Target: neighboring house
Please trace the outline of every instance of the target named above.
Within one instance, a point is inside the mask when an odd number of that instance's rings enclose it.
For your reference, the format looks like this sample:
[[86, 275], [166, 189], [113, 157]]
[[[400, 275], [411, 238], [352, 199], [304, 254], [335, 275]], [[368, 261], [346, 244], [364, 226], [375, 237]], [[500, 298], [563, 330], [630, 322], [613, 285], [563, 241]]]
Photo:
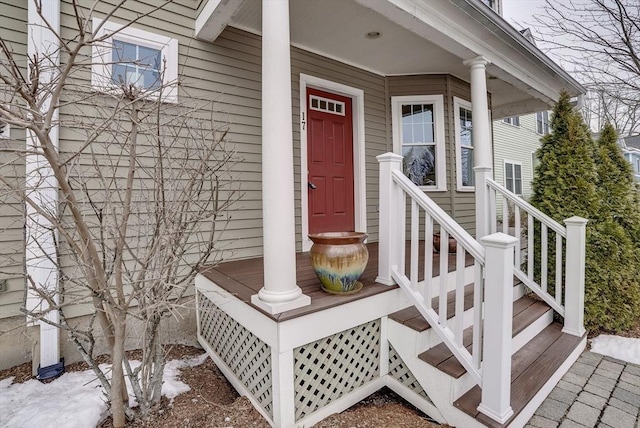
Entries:
[[[500, 2], [473, 0], [324, 0], [320, 1], [182, 0], [120, 32], [127, 43], [156, 51], [184, 81], [168, 101], [190, 96], [219, 100], [211, 112], [229, 119], [229, 136], [244, 159], [235, 172], [243, 196], [232, 212], [221, 242], [229, 251], [226, 262], [196, 277], [197, 325], [189, 326], [229, 380], [273, 426], [310, 426], [330, 414], [345, 409], [386, 384], [434, 419], [456, 426], [479, 426], [496, 423], [522, 427], [587, 343], [582, 321], [584, 249], [582, 220], [574, 218], [566, 226], [542, 219], [543, 229], [568, 252], [561, 297], [548, 295], [545, 278], [535, 283], [532, 257], [528, 272], [522, 272], [514, 238], [495, 233], [493, 194], [505, 192], [501, 180], [494, 179], [490, 118], [523, 116], [550, 108], [562, 88], [577, 96], [585, 89], [497, 14]], [[322, 293], [308, 262], [309, 233], [352, 230], [368, 232], [370, 259], [360, 294], [337, 296]], [[27, 29], [30, 1], [0, 0], [0, 29], [25, 56], [33, 47]], [[25, 321], [18, 311], [24, 303], [24, 280], [12, 279], [7, 291], [0, 293], [0, 331]], [[15, 362], [30, 345], [22, 335], [0, 336], [1, 363]], [[434, 253], [431, 236], [436, 230], [457, 240], [458, 256], [447, 258]], [[72, 9], [69, 1], [49, 0], [51, 19], [69, 20]], [[108, 26], [115, 28], [136, 14], [136, 0], [109, 18]], [[99, 86], [111, 68], [98, 57], [91, 78]], [[521, 284], [513, 288], [514, 275], [539, 295], [541, 301], [526, 300]], [[93, 19], [103, 19], [107, 7], [99, 1]], [[67, 132], [60, 132], [60, 148], [70, 143]], [[553, 322], [553, 311], [564, 315], [564, 325]], [[73, 37], [68, 26], [62, 25], [63, 38]], [[23, 229], [17, 214], [15, 236]], [[511, 383], [512, 352], [515, 374]], [[145, 73], [135, 70], [136, 81]]]
[[622, 148], [624, 156], [631, 164], [633, 168], [635, 179], [640, 182], [640, 135], [631, 136], [625, 137], [621, 139], [622, 144]]
[[[540, 140], [542, 136], [549, 132], [549, 111], [543, 111], [532, 114], [505, 118], [493, 121], [494, 179], [508, 189], [527, 200], [531, 196], [532, 190], [531, 184], [533, 179], [534, 170], [537, 163], [536, 152], [541, 146]], [[501, 206], [499, 202], [498, 213], [501, 214]]]

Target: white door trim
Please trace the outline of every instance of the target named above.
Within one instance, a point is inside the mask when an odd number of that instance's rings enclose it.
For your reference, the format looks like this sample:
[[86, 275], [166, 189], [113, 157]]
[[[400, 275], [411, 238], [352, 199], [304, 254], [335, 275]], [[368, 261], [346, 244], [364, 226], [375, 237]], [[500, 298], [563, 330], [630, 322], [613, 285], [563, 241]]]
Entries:
[[300, 171], [301, 183], [300, 187], [301, 199], [302, 251], [308, 251], [312, 244], [308, 237], [309, 230], [308, 217], [308, 192], [307, 187], [308, 177], [307, 154], [307, 128], [302, 126], [303, 118], [306, 126], [307, 119], [307, 88], [310, 87], [348, 97], [352, 99], [353, 136], [354, 164], [354, 218], [356, 231], [367, 231], [365, 150], [364, 99], [364, 91], [360, 89], [301, 73], [300, 78]]

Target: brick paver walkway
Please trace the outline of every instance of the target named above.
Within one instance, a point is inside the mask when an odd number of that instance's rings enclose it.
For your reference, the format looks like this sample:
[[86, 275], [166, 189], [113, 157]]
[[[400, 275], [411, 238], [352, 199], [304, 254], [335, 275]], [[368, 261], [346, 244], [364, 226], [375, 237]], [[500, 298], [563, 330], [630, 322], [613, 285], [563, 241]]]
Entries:
[[640, 366], [586, 351], [582, 355], [538, 409], [525, 428], [583, 428], [587, 427], [610, 428], [640, 428]]

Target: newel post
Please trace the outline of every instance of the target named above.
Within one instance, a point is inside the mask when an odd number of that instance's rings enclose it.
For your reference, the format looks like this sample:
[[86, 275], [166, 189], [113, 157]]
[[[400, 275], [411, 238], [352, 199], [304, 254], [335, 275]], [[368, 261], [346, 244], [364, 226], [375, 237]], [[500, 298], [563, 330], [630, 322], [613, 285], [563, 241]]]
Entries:
[[505, 422], [514, 414], [510, 404], [512, 342], [513, 294], [513, 263], [516, 245], [518, 240], [514, 237], [501, 233], [496, 233], [480, 239], [485, 248], [486, 271], [485, 286], [483, 354], [482, 377], [482, 392], [481, 403], [478, 410], [501, 424]]
[[564, 327], [562, 332], [580, 337], [585, 334], [584, 321], [585, 268], [586, 252], [586, 225], [589, 220], [576, 216], [564, 220], [567, 234], [566, 239], [566, 265], [565, 270], [566, 274], [565, 293], [565, 308]]
[[392, 153], [387, 153], [377, 156], [379, 164], [379, 240], [378, 275], [376, 282], [388, 285], [396, 284], [392, 277], [391, 272], [392, 266], [397, 265], [400, 254], [398, 251], [404, 251], [404, 245], [400, 248], [397, 227], [399, 223], [398, 214], [400, 193], [393, 181], [392, 174], [394, 170], [401, 170], [402, 162], [402, 156]]

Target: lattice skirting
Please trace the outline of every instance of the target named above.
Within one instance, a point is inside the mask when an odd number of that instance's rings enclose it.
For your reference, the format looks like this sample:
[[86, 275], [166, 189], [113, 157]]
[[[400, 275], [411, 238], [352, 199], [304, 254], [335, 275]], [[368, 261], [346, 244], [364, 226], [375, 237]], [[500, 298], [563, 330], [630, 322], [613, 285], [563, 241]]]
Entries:
[[200, 334], [216, 354], [229, 368], [253, 396], [271, 418], [273, 418], [272, 397], [272, 383], [271, 350], [268, 345], [225, 313], [201, 293], [198, 291], [198, 300], [199, 304], [198, 313], [200, 324]]
[[332, 401], [373, 380], [379, 376], [380, 341], [381, 324], [379, 319], [373, 321], [302, 346], [294, 349], [294, 365], [295, 417], [297, 421], [332, 402]]
[[428, 396], [413, 374], [408, 368], [395, 349], [389, 343], [389, 375], [403, 385], [426, 400], [431, 404], [433, 404]]

